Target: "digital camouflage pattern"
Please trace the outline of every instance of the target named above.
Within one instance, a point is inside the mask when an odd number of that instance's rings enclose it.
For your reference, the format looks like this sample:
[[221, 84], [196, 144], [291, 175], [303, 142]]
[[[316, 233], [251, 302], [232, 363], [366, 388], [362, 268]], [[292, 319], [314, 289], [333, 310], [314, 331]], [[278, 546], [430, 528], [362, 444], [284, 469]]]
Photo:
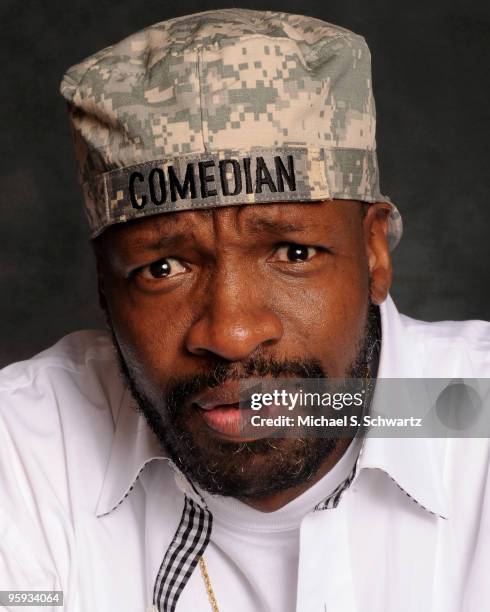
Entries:
[[[372, 88], [369, 48], [362, 37], [342, 28], [307, 16], [229, 8], [186, 16], [155, 24], [99, 52], [67, 71], [60, 90], [68, 102], [89, 223], [94, 237], [111, 224], [164, 212], [235, 204], [342, 199], [390, 202], [380, 193], [375, 138], [375, 107]], [[390, 244], [393, 249], [402, 235], [401, 217], [394, 206], [390, 219]]]

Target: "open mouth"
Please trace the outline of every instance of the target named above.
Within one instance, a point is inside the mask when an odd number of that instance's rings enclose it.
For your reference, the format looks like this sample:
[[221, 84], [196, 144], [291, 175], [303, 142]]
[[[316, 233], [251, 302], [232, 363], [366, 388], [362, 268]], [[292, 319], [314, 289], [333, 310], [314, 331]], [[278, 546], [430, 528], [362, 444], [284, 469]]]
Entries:
[[231, 437], [240, 437], [247, 423], [246, 415], [243, 413], [247, 411], [241, 408], [240, 409], [238, 401], [233, 403], [219, 404], [203, 407], [197, 403], [193, 403], [193, 406], [210, 429], [221, 434]]
[[[204, 422], [208, 429], [226, 438], [240, 442], [257, 440], [259, 438], [267, 437], [275, 427], [259, 429], [251, 426], [251, 420], [253, 416], [258, 414], [256, 410], [252, 409], [251, 398], [245, 393], [240, 394], [239, 381], [233, 380], [214, 388], [209, 388], [191, 398], [191, 404], [192, 408]], [[276, 404], [263, 409], [262, 414], [273, 416], [283, 409]]]
[[240, 380], [230, 380], [215, 388], [208, 388], [191, 398], [192, 407], [199, 415], [209, 429], [225, 437], [243, 440], [250, 438], [244, 431], [248, 424], [252, 410], [240, 400]]

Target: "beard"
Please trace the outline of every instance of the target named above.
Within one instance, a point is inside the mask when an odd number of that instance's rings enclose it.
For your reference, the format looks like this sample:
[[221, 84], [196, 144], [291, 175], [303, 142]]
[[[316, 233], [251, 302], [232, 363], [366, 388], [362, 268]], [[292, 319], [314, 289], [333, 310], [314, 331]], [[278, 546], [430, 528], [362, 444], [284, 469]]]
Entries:
[[[137, 366], [133, 367], [124, 357], [108, 316], [108, 322], [117, 354], [121, 373], [137, 405], [165, 452], [181, 472], [193, 483], [210, 493], [254, 500], [306, 483], [313, 478], [321, 466], [335, 450], [339, 440], [327, 437], [267, 438], [250, 441], [237, 442], [219, 439], [207, 429], [191, 404], [190, 398], [197, 393], [219, 386], [228, 381], [252, 378], [328, 378], [320, 361], [313, 358], [278, 360], [258, 354], [241, 363], [217, 362], [211, 366], [209, 373], [170, 378], [156, 400], [149, 397], [139, 383], [142, 374]], [[369, 301], [366, 325], [356, 359], [346, 373], [345, 378], [365, 378], [368, 371], [373, 379], [376, 375], [378, 350], [380, 343], [379, 309]]]

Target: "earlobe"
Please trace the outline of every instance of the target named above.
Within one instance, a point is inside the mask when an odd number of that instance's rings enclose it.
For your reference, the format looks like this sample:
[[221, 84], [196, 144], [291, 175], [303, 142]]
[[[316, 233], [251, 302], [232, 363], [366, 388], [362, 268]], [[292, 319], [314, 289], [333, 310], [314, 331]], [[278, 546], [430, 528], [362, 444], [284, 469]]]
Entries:
[[370, 281], [370, 296], [373, 303], [379, 305], [386, 299], [391, 285], [392, 277], [392, 266], [387, 237], [388, 225], [388, 218], [391, 208], [388, 203], [381, 202], [377, 202], [369, 206], [363, 224], [366, 253], [369, 271]]

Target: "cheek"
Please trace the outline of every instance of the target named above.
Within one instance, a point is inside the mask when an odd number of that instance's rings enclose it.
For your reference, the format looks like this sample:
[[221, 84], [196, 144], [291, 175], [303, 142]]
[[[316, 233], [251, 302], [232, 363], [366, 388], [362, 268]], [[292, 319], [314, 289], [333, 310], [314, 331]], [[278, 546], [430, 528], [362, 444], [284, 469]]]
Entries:
[[134, 300], [120, 295], [112, 298], [109, 303], [113, 327], [124, 357], [131, 370], [136, 373], [141, 381], [147, 381], [161, 387], [170, 376], [186, 374], [181, 362], [182, 340], [190, 323], [190, 315], [188, 303], [178, 303], [168, 296], [147, 296]]
[[330, 376], [343, 376], [356, 358], [364, 335], [368, 309], [369, 285], [368, 269], [362, 259], [345, 259], [336, 262], [323, 274], [298, 289], [284, 293], [279, 303], [285, 320], [286, 336], [293, 345], [292, 352], [308, 354], [319, 358]]

